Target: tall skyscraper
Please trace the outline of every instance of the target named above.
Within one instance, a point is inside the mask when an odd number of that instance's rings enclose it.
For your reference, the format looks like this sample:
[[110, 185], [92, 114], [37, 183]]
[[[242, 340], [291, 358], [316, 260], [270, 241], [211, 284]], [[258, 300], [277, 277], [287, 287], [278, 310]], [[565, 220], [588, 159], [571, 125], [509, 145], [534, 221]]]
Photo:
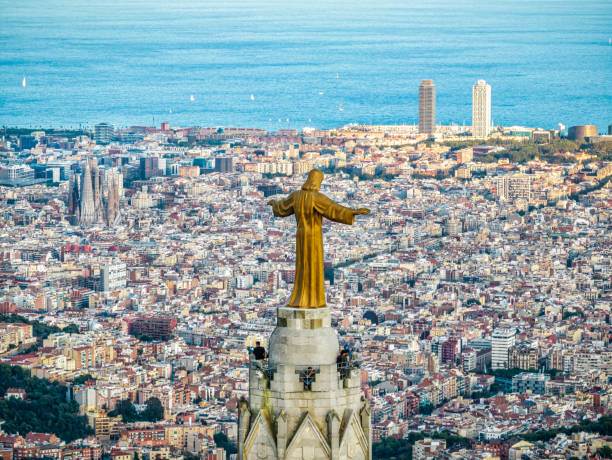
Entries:
[[141, 179], [146, 180], [150, 179], [152, 177], [162, 176], [164, 174], [165, 166], [162, 169], [162, 162], [160, 158], [156, 157], [147, 157], [143, 158], [140, 158], [140, 175]]
[[96, 143], [104, 145], [110, 143], [111, 140], [114, 134], [114, 126], [110, 124], [106, 123], [100, 123], [95, 125], [95, 129], [94, 138]]
[[425, 79], [419, 86], [419, 133], [432, 134], [435, 130], [436, 93], [435, 90], [435, 85], [433, 84], [433, 80]]
[[500, 328], [493, 331], [491, 344], [492, 348], [491, 355], [491, 367], [493, 370], [500, 369], [506, 369], [508, 366], [508, 353], [510, 349], [515, 343], [515, 330], [513, 329]]
[[473, 136], [477, 138], [485, 138], [489, 136], [491, 127], [491, 86], [484, 80], [478, 80], [477, 84], [473, 86], [473, 115], [472, 120]]

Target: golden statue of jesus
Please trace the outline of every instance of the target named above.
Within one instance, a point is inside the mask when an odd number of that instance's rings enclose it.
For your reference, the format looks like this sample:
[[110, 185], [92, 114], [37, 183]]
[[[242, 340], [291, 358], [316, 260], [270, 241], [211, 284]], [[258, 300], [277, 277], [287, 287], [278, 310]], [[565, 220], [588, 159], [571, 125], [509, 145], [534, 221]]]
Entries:
[[324, 287], [324, 264], [322, 230], [322, 217], [336, 222], [353, 225], [355, 215], [369, 214], [370, 210], [366, 208], [353, 209], [339, 205], [318, 191], [324, 176], [320, 170], [312, 169], [301, 189], [290, 194], [287, 198], [277, 201], [271, 200], [267, 203], [272, 206], [274, 215], [278, 217], [286, 217], [294, 214], [297, 222], [296, 245], [296, 257], [295, 280], [292, 294], [287, 306], [295, 308], [322, 308], [326, 306]]

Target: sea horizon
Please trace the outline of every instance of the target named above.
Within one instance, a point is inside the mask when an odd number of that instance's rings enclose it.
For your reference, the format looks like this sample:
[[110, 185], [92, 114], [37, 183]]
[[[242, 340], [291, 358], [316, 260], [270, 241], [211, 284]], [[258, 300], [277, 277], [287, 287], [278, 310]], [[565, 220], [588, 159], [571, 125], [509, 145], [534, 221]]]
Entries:
[[272, 131], [309, 126], [326, 130], [351, 123], [397, 125], [418, 123], [418, 86], [422, 79], [433, 79], [437, 90], [437, 124], [471, 125], [472, 86], [481, 78], [492, 86], [492, 124], [507, 126], [518, 125], [555, 129], [560, 122], [566, 126], [594, 123], [602, 133], [612, 121], [612, 32], [609, 26], [612, 3], [600, 0], [585, 4], [574, 1], [507, 2], [495, 1], [483, 5], [470, 1], [419, 1], [399, 6], [390, 1], [340, 2], [328, 5], [323, 2], [290, 5], [277, 1], [200, 2], [180, 1], [170, 6], [160, 2], [138, 1], [125, 4], [116, 0], [76, 5], [66, 0], [52, 0], [45, 3], [0, 1], [0, 44], [0, 126], [77, 128], [107, 121], [119, 128], [168, 122], [180, 126], [254, 127]]

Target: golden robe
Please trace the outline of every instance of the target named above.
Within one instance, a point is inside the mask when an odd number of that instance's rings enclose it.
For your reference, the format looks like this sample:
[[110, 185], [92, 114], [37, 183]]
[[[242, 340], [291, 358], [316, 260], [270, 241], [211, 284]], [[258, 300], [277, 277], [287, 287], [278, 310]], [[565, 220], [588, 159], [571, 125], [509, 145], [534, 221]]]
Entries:
[[324, 262], [322, 232], [322, 217], [337, 222], [352, 225], [354, 221], [355, 210], [336, 203], [318, 191], [306, 190], [301, 189], [292, 193], [285, 199], [273, 202], [273, 214], [278, 217], [285, 217], [294, 214], [297, 222], [295, 280], [292, 294], [287, 306], [297, 308], [322, 308], [326, 306], [324, 286]]

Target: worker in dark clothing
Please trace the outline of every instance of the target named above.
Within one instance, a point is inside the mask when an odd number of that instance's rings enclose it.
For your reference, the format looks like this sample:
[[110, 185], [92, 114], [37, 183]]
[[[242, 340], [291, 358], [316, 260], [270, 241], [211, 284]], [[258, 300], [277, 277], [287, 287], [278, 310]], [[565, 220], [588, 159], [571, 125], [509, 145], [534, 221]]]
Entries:
[[312, 367], [308, 367], [303, 373], [304, 390], [307, 391], [311, 391], [312, 389], [312, 383], [314, 380], [316, 373], [316, 372]]
[[350, 357], [349, 352], [346, 348], [342, 350], [341, 355], [340, 373], [342, 378], [344, 379], [348, 377], [350, 369]]
[[256, 342], [256, 346], [253, 350], [253, 353], [256, 360], [261, 361], [259, 360], [264, 360], [267, 356], [267, 354], [265, 348], [260, 345], [262, 344], [258, 341]]

